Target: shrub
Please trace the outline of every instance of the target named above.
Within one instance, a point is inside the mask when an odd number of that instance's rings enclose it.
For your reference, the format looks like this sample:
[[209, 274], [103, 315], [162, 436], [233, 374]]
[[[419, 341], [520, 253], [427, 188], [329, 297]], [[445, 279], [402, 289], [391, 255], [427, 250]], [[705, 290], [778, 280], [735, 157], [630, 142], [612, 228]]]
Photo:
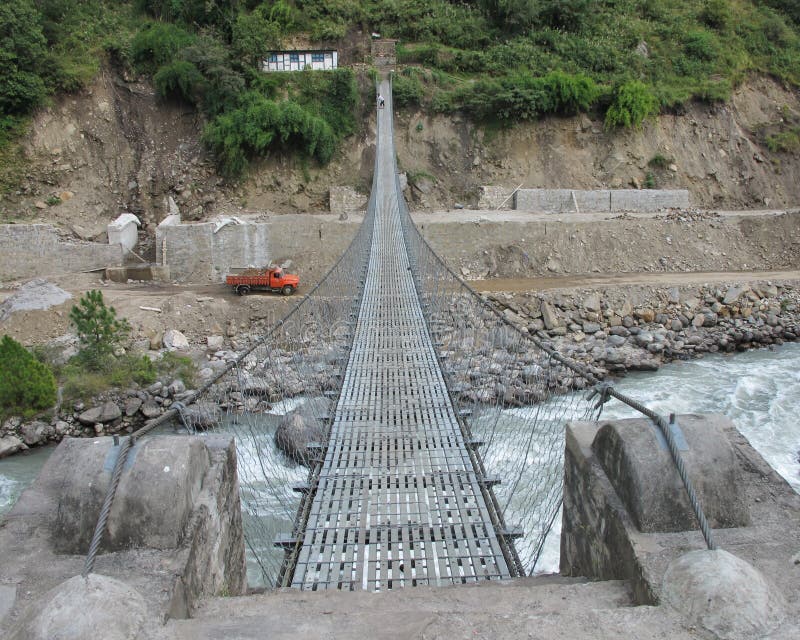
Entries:
[[395, 75], [392, 82], [392, 94], [394, 102], [398, 107], [421, 104], [424, 93], [423, 86], [418, 77], [414, 74], [407, 75], [404, 73]]
[[193, 63], [183, 60], [178, 60], [159, 68], [153, 79], [154, 84], [157, 94], [163, 98], [171, 98], [181, 100], [191, 104], [196, 104], [202, 94], [205, 81], [203, 76]]
[[0, 415], [21, 415], [26, 418], [38, 411], [50, 408], [55, 404], [57, 396], [56, 383], [52, 372], [47, 366], [40, 362], [20, 344], [7, 335], [0, 339], [0, 390]]
[[159, 374], [181, 379], [188, 388], [193, 388], [196, 382], [197, 367], [190, 357], [184, 356], [180, 356], [173, 352], [165, 352], [162, 357], [155, 365]]
[[658, 169], [666, 169], [669, 165], [673, 163], [673, 159], [668, 158], [661, 154], [657, 154], [652, 157], [648, 163], [649, 166]]
[[630, 81], [620, 86], [615, 93], [614, 99], [606, 114], [605, 122], [607, 127], [623, 126], [628, 128], [639, 127], [646, 118], [658, 112], [658, 102], [649, 88], [640, 81]]
[[106, 307], [101, 290], [91, 290], [82, 297], [77, 305], [72, 307], [69, 316], [77, 331], [81, 348], [77, 357], [90, 371], [100, 371], [107, 366], [107, 361], [124, 338], [128, 335], [130, 328], [128, 322], [124, 319], [117, 319], [115, 309], [111, 307]]
[[195, 40], [195, 36], [179, 26], [168, 23], [154, 23], [147, 26], [134, 37], [131, 44], [131, 54], [133, 62], [141, 68], [147, 70], [155, 69], [173, 61], [178, 52], [191, 45]]
[[651, 172], [647, 172], [643, 185], [644, 189], [655, 189], [657, 186], [655, 175]]
[[781, 152], [794, 152], [800, 150], [800, 127], [795, 127], [790, 130], [778, 133], [767, 137], [765, 142], [770, 151], [774, 153]]
[[588, 109], [600, 95], [600, 90], [590, 78], [582, 74], [572, 75], [557, 71], [550, 73], [543, 77], [532, 77], [522, 74], [517, 74], [497, 79], [485, 79], [479, 81], [461, 93], [459, 97], [465, 109], [481, 120], [499, 122], [503, 124], [509, 124], [517, 120], [531, 120], [546, 114], [572, 114]]
[[121, 388], [129, 387], [133, 384], [146, 385], [152, 384], [157, 378], [158, 370], [155, 364], [146, 356], [136, 356], [129, 353], [117, 358], [108, 358], [103, 361], [103, 366], [100, 370], [87, 366], [87, 361], [79, 356], [74, 357], [60, 370], [60, 379], [62, 384], [63, 398], [69, 401], [77, 399], [87, 400], [100, 394], [113, 387]]

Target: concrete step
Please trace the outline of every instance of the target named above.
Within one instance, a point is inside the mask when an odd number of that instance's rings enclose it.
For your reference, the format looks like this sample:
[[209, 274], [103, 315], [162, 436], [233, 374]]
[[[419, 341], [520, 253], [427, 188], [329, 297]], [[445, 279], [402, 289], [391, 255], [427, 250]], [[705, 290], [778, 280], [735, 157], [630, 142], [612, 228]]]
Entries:
[[252, 596], [214, 599], [204, 602], [191, 620], [171, 620], [163, 629], [163, 637], [175, 640], [244, 640], [254, 638], [318, 640], [336, 638], [362, 638], [375, 640], [480, 638], [492, 639], [567, 638], [602, 640], [622, 637], [683, 639], [700, 637], [682, 629], [676, 616], [664, 607], [632, 607], [626, 582], [593, 582], [549, 576], [479, 584], [441, 587], [419, 587], [380, 593], [356, 592], [306, 592], [287, 590]]

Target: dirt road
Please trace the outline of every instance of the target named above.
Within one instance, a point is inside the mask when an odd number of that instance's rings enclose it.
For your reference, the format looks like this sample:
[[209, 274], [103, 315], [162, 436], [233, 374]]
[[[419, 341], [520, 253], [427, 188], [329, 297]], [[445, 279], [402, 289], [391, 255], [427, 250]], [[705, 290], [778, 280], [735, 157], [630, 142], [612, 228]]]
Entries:
[[785, 271], [712, 272], [667, 272], [645, 273], [608, 273], [534, 278], [477, 280], [468, 282], [476, 291], [493, 292], [520, 292], [578, 288], [601, 288], [636, 285], [645, 285], [663, 287], [697, 285], [711, 283], [724, 283], [763, 281], [800, 281], [800, 270]]

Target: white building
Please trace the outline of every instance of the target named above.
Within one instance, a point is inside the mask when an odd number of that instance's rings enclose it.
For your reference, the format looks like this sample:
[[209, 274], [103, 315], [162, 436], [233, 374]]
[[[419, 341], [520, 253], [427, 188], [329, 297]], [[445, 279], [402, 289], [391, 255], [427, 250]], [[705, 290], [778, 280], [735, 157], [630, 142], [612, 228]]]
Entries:
[[338, 52], [334, 50], [296, 50], [290, 51], [269, 52], [262, 63], [262, 71], [267, 72], [294, 71], [302, 71], [307, 67], [313, 70], [327, 70], [336, 69], [338, 64]]

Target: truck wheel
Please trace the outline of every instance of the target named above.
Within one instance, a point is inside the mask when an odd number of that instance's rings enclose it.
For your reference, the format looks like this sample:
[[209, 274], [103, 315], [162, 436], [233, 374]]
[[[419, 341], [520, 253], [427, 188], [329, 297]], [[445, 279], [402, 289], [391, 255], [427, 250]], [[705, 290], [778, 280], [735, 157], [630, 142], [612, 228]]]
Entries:
[[293, 286], [289, 285], [285, 285], [281, 290], [281, 291], [284, 296], [288, 296], [293, 294], [295, 290]]
[[236, 287], [236, 292], [241, 296], [247, 295], [250, 291], [250, 287], [246, 285], [240, 285]]

